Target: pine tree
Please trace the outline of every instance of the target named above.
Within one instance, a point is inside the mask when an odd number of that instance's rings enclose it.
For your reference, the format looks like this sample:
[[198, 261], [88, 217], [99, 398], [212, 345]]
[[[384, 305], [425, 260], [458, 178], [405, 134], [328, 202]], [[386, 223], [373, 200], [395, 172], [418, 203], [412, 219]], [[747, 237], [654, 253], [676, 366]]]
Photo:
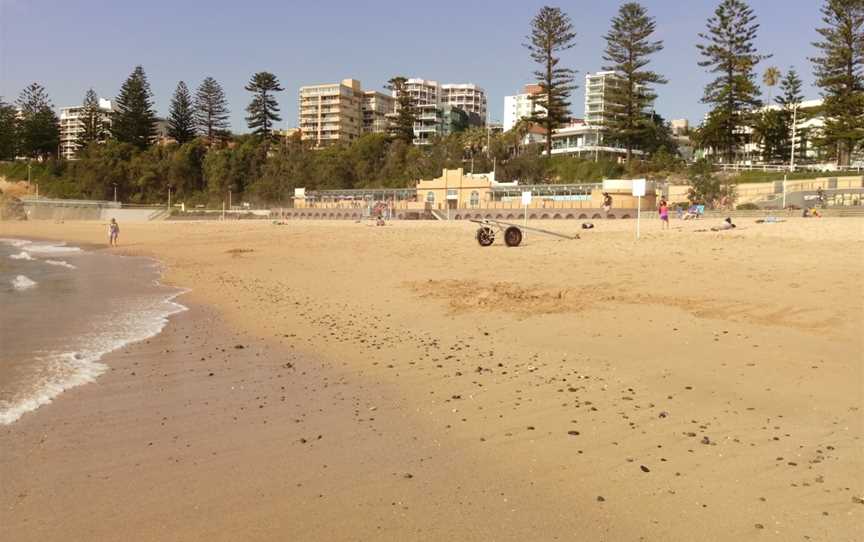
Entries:
[[267, 72], [259, 72], [254, 74], [245, 89], [253, 94], [253, 98], [246, 110], [250, 115], [245, 118], [249, 127], [256, 135], [262, 135], [264, 139], [270, 139], [273, 123], [283, 120], [278, 114], [279, 110], [278, 103], [272, 93], [284, 91], [274, 74]]
[[774, 101], [785, 109], [791, 109], [792, 107], [800, 105], [803, 100], [802, 87], [802, 82], [795, 69], [790, 67], [785, 77], [780, 82], [780, 88], [781, 94], [775, 97]]
[[6, 103], [0, 97], [0, 160], [13, 160], [16, 155], [18, 147], [18, 134], [15, 108], [11, 105]]
[[654, 18], [648, 16], [646, 9], [638, 3], [632, 2], [621, 5], [618, 13], [612, 20], [612, 27], [605, 37], [607, 43], [603, 59], [608, 63], [603, 69], [615, 72], [619, 84], [611, 85], [605, 98], [609, 107], [604, 115], [604, 124], [610, 139], [623, 144], [627, 151], [627, 161], [631, 159], [633, 148], [642, 147], [655, 128], [648, 111], [656, 97], [650, 85], [667, 83], [662, 76], [645, 68], [649, 62], [649, 56], [663, 49], [663, 41], [651, 41], [656, 26]]
[[191, 96], [185, 82], [180, 81], [177, 86], [171, 101], [169, 114], [167, 119], [168, 125], [167, 134], [181, 145], [190, 141], [195, 138], [195, 123], [193, 106]]
[[710, 128], [703, 133], [711, 135], [710, 139], [703, 139], [703, 143], [722, 152], [727, 161], [732, 161], [736, 150], [743, 141], [745, 135], [740, 127], [752, 125], [752, 111], [761, 105], [760, 92], [756, 83], [755, 66], [762, 60], [771, 56], [758, 54], [754, 44], [759, 27], [752, 9], [742, 0], [722, 0], [707, 22], [707, 32], [698, 34], [705, 43], [696, 45], [705, 60], [698, 62], [699, 66], [708, 68], [708, 72], [718, 74], [717, 78], [706, 86], [702, 102], [713, 106], [709, 116]]
[[229, 111], [224, 93], [219, 83], [213, 77], [206, 77], [196, 92], [195, 101], [195, 120], [199, 133], [205, 136], [211, 145], [227, 132]]
[[574, 83], [575, 71], [560, 65], [560, 53], [574, 47], [576, 34], [569, 16], [559, 8], [544, 6], [531, 21], [531, 31], [524, 46], [528, 49], [531, 59], [541, 67], [534, 74], [541, 91], [531, 95], [532, 105], [539, 106], [540, 110], [535, 107], [535, 111], [530, 120], [546, 128], [546, 137], [545, 148], [547, 157], [551, 157], [552, 143], [552, 131], [569, 121], [569, 96], [576, 87]]
[[821, 10], [824, 27], [817, 29], [823, 40], [812, 44], [819, 50], [820, 56], [810, 59], [813, 64], [816, 83], [822, 90], [825, 125], [816, 143], [825, 147], [841, 167], [849, 165], [852, 154], [858, 146], [864, 145], [864, 0], [826, 0]]
[[59, 144], [59, 120], [54, 112], [52, 104], [44, 87], [37, 83], [33, 83], [22, 91], [16, 103], [20, 111], [17, 131], [19, 135], [19, 151], [25, 156], [36, 158], [58, 153]]
[[[791, 159], [793, 128], [793, 123], [798, 124], [805, 117], [804, 112], [799, 109], [803, 100], [802, 87], [802, 82], [795, 69], [790, 67], [785, 76], [780, 83], [780, 90], [781, 94], [775, 97], [774, 101], [782, 107], [782, 116], [785, 132], [785, 136], [780, 146], [780, 152], [783, 156], [782, 160], [787, 161]], [[805, 155], [805, 149], [802, 141], [806, 134], [801, 128], [794, 129], [796, 140], [796, 156], [802, 159]]]
[[80, 117], [83, 128], [78, 137], [76, 142], [80, 150], [85, 148], [92, 143], [105, 140], [106, 134], [105, 124], [102, 112], [99, 106], [99, 100], [97, 95], [93, 89], [89, 89], [85, 94], [82, 106], [82, 111]]
[[116, 112], [113, 120], [112, 129], [113, 135], [118, 141], [131, 144], [141, 149], [148, 147], [152, 142], [156, 134], [155, 126], [156, 120], [153, 108], [152, 93], [142, 66], [137, 66], [124, 83], [116, 100]]
[[783, 162], [790, 157], [786, 151], [790, 135], [791, 118], [787, 119], [785, 111], [774, 109], [764, 109], [757, 117], [753, 126], [754, 139], [759, 143], [762, 157], [765, 162]]
[[414, 138], [414, 124], [416, 120], [417, 113], [415, 104], [412, 96], [406, 89], [407, 78], [401, 76], [397, 76], [390, 79], [386, 88], [391, 90], [396, 100], [396, 118], [390, 130], [392, 136], [396, 139], [404, 141], [406, 144], [411, 145]]

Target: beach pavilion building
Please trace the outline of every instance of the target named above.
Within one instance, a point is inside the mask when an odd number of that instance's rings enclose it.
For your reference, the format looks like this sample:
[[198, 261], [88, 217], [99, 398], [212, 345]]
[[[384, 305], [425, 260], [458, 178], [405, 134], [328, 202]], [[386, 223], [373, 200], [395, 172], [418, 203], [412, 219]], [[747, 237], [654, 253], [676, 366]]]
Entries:
[[[414, 188], [382, 189], [355, 189], [308, 191], [301, 188], [296, 190], [290, 215], [297, 218], [342, 218], [355, 219], [382, 214], [394, 218], [428, 218], [441, 220], [476, 218], [518, 219], [526, 213], [522, 198], [523, 192], [531, 192], [531, 201], [528, 205], [528, 217], [540, 219], [613, 218], [635, 218], [637, 200], [632, 195], [632, 180], [606, 180], [596, 183], [524, 185], [517, 182], [497, 182], [493, 173], [471, 174], [459, 169], [443, 170], [438, 178], [418, 180]], [[649, 182], [648, 195], [642, 198], [642, 210], [655, 209], [654, 184]], [[601, 211], [604, 191], [614, 196], [612, 210], [607, 217]]]

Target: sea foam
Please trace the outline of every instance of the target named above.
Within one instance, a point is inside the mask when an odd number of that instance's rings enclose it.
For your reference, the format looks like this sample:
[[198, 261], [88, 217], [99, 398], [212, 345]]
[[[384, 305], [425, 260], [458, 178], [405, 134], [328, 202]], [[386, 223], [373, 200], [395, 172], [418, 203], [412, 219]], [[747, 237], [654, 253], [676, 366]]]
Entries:
[[17, 275], [11, 282], [13, 289], [21, 291], [29, 289], [37, 285], [37, 283], [29, 278], [23, 275]]
[[50, 244], [35, 243], [27, 245], [26, 250], [30, 252], [47, 254], [74, 253], [80, 253], [81, 249], [78, 247], [67, 246], [62, 244]]
[[43, 261], [46, 263], [53, 266], [64, 267], [70, 269], [77, 269], [77, 267], [64, 261], [60, 260], [54, 260], [48, 259]]
[[103, 356], [129, 344], [145, 340], [159, 334], [167, 324], [169, 316], [188, 310], [185, 306], [175, 302], [175, 298], [189, 290], [181, 290], [168, 295], [150, 296], [138, 299], [136, 303], [121, 307], [115, 312], [93, 323], [95, 331], [80, 337], [82, 346], [74, 351], [52, 353], [39, 359], [53, 368], [47, 377], [25, 398], [14, 401], [0, 401], [0, 426], [13, 423], [26, 413], [52, 402], [58, 395], [71, 388], [94, 381], [109, 368], [100, 361]]
[[21, 253], [9, 255], [9, 258], [17, 260], [31, 260], [35, 259], [27, 252], [25, 251], [19, 252]]

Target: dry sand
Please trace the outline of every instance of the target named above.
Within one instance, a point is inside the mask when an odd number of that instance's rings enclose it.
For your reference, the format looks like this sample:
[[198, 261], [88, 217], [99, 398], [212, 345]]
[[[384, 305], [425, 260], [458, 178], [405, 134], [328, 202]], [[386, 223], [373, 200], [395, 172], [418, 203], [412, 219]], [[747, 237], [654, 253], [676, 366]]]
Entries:
[[[193, 289], [180, 300], [191, 305], [161, 336], [109, 356], [110, 373], [0, 430], [0, 538], [8, 540], [864, 540], [864, 339], [864, 221], [856, 219], [795, 220], [762, 226], [745, 219], [733, 232], [697, 233], [706, 221], [660, 232], [657, 220], [645, 221], [642, 241], [633, 241], [633, 221], [601, 222], [575, 242], [529, 234], [520, 248], [478, 247], [470, 223], [396, 223], [383, 228], [347, 222], [125, 224], [117, 253], [155, 256], [167, 264], [166, 282]], [[0, 235], [104, 243], [101, 223], [0, 223]], [[553, 221], [544, 225], [575, 233], [578, 223]]]

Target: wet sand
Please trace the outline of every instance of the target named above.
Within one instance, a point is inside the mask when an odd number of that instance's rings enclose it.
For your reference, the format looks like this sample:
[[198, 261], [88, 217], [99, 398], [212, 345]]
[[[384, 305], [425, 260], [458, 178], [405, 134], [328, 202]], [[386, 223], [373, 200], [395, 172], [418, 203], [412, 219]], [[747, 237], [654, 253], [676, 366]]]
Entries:
[[[105, 359], [112, 371], [0, 431], [0, 522], [14, 540], [174, 540], [634, 540], [747, 540], [857, 540], [864, 524], [864, 376], [862, 354], [864, 222], [854, 219], [795, 220], [775, 225], [746, 224], [732, 233], [695, 233], [705, 222], [661, 233], [655, 221], [645, 223], [645, 240], [633, 242], [631, 222], [603, 223], [576, 242], [529, 235], [522, 248], [477, 247], [470, 224], [402, 223], [380, 228], [351, 223], [196, 223], [125, 225], [118, 252], [154, 256], [167, 263], [167, 282], [194, 290], [184, 298], [193, 309], [174, 318], [164, 334]], [[96, 223], [0, 223], [0, 235], [99, 242], [104, 229]], [[577, 224], [553, 221], [544, 225], [574, 232]]]

